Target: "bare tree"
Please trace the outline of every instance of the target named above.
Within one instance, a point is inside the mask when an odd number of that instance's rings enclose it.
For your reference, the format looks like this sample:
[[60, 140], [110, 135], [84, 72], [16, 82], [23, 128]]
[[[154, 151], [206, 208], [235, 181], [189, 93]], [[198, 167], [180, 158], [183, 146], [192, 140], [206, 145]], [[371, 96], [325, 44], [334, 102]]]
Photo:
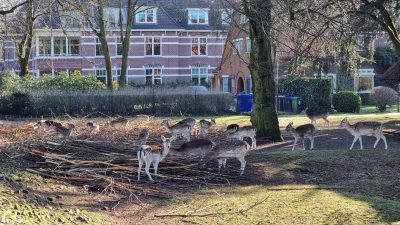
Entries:
[[26, 1], [18, 2], [10, 2], [8, 5], [6, 2], [0, 3], [0, 15], [5, 15], [9, 14], [14, 13], [14, 11], [18, 9], [20, 7], [26, 4], [30, 0], [24, 0]]

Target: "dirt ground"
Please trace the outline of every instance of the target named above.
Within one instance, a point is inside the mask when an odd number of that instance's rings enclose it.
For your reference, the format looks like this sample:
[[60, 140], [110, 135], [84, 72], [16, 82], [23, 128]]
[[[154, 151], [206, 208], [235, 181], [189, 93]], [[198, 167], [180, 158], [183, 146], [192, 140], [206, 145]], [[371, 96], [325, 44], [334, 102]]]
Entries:
[[[166, 219], [155, 218], [154, 215], [163, 212], [163, 206], [167, 205], [170, 200], [161, 198], [138, 195], [126, 196], [128, 195], [110, 194], [106, 195], [102, 194], [98, 191], [88, 191], [82, 186], [74, 186], [75, 191], [74, 194], [70, 194], [56, 193], [63, 197], [58, 201], [67, 207], [77, 207], [86, 209], [101, 214], [113, 223], [118, 224], [179, 224], [183, 221], [170, 218]], [[212, 161], [207, 162], [206, 168], [196, 165], [193, 168], [200, 170], [205, 170], [215, 182], [204, 181], [204, 183], [187, 181], [177, 181], [171, 184], [170, 179], [161, 177], [157, 183], [151, 184], [147, 181], [147, 177], [143, 177], [144, 181], [137, 185], [145, 187], [149, 186], [153, 188], [170, 189], [177, 195], [182, 195], [189, 196], [193, 193], [204, 188], [208, 188], [234, 185], [257, 184], [268, 185], [267, 181], [261, 177], [255, 171], [256, 166], [251, 166], [253, 162], [258, 161], [256, 155], [267, 152], [291, 150], [293, 143], [293, 139], [287, 132], [283, 131], [283, 136], [286, 141], [279, 143], [270, 143], [258, 144], [257, 150], [249, 155], [247, 163], [246, 173], [250, 175], [245, 177], [238, 177], [238, 162], [232, 162], [224, 173], [219, 179], [215, 180], [217, 176], [216, 162]], [[340, 149], [347, 150], [351, 145], [353, 138], [350, 133], [336, 126], [329, 129], [322, 127], [318, 130], [315, 142], [315, 150], [336, 150]], [[15, 164], [23, 170], [36, 167], [27, 157], [13, 157], [23, 153], [9, 152], [5, 151], [6, 142], [0, 143], [0, 149], [2, 161], [11, 159], [15, 161]], [[400, 135], [386, 134], [389, 149], [398, 149], [400, 145]], [[372, 149], [375, 141], [374, 137], [363, 137], [363, 143], [364, 149]], [[23, 126], [28, 122], [3, 122], [3, 128], [11, 124]], [[168, 157], [165, 163], [161, 162], [160, 167], [160, 174], [168, 172], [162, 170], [162, 167], [168, 163]], [[126, 157], [136, 158], [136, 155], [132, 152], [127, 152]], [[382, 140], [378, 146], [377, 151], [382, 151], [384, 146]], [[131, 172], [127, 176], [132, 177], [132, 181], [136, 178], [136, 174]], [[296, 149], [301, 151], [302, 147], [300, 142]], [[305, 148], [309, 149], [309, 142], [307, 139]], [[356, 143], [354, 148], [359, 150], [359, 143]], [[130, 171], [134, 171], [137, 169], [132, 167]]]

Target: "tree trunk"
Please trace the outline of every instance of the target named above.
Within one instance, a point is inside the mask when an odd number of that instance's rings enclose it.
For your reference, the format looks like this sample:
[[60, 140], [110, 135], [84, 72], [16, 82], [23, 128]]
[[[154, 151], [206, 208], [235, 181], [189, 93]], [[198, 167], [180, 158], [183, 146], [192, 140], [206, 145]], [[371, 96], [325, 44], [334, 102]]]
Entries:
[[32, 43], [33, 37], [33, 27], [35, 19], [34, 15], [33, 14], [33, 1], [29, 1], [28, 3], [26, 23], [26, 27], [25, 32], [21, 40], [18, 44], [17, 55], [19, 60], [20, 66], [20, 76], [28, 76], [29, 74], [29, 61], [31, 54]]
[[106, 37], [106, 27], [104, 17], [104, 8], [101, 1], [98, 1], [98, 16], [99, 26], [100, 32], [97, 33], [98, 38], [99, 38], [105, 61], [107, 74], [107, 85], [108, 89], [112, 91], [113, 90], [112, 77], [113, 79], [112, 62]]
[[251, 72], [253, 85], [253, 109], [251, 121], [257, 128], [257, 138], [266, 138], [275, 141], [282, 141], [283, 139], [280, 132], [277, 112], [275, 104], [275, 83], [274, 76], [272, 36], [271, 31], [272, 27], [271, 10], [272, 5], [271, 0], [251, 0], [248, 4], [248, 0], [243, 0], [246, 13], [249, 17], [250, 31], [250, 37], [252, 45], [249, 68]]
[[133, 24], [133, 20], [135, 13], [136, 0], [128, 0], [127, 11], [127, 22], [126, 26], [125, 35], [123, 35], [123, 25], [122, 21], [120, 25], [121, 27], [121, 39], [123, 47], [122, 48], [122, 55], [121, 74], [119, 83], [121, 87], [125, 87], [127, 83], [126, 84], [127, 76], [128, 60], [130, 48], [130, 41], [131, 31]]

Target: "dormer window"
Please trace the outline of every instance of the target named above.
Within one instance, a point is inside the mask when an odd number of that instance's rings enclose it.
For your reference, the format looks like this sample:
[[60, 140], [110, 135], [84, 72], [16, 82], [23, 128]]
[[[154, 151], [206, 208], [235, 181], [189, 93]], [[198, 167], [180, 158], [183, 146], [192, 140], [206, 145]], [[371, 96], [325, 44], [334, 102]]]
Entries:
[[140, 23], [138, 24], [145, 23], [156, 23], [157, 19], [156, 14], [157, 16], [157, 8], [149, 8], [147, 9], [139, 9], [137, 14], [136, 15], [136, 23]]
[[209, 9], [189, 9], [188, 12], [188, 23], [191, 24], [207, 25], [209, 22], [208, 13]]

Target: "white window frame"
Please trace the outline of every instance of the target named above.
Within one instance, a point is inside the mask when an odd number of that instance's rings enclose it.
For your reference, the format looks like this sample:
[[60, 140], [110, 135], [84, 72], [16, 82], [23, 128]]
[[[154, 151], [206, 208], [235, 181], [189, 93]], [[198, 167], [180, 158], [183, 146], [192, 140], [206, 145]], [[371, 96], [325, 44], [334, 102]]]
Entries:
[[97, 78], [100, 77], [104, 77], [105, 79], [105, 84], [109, 83], [108, 82], [107, 77], [107, 70], [105, 69], [95, 69], [95, 78], [100, 81], [102, 81]]
[[[99, 38], [95, 38], [95, 56], [104, 56], [104, 52], [101, 51], [103, 51], [101, 45], [100, 39]], [[101, 54], [97, 54], [97, 48], [99, 48], [99, 53], [103, 53]]]
[[[158, 65], [150, 65], [146, 67], [145, 68], [145, 73], [146, 85], [148, 85], [147, 80], [148, 77], [151, 77], [151, 85], [157, 85], [155, 83], [156, 80], [160, 80], [160, 85], [164, 84], [163, 83], [163, 78], [162, 73], [163, 75], [162, 66]], [[151, 74], [147, 74], [147, 73], [150, 69], [151, 70]], [[159, 71], [159, 74], [155, 73], [156, 70]]]
[[[207, 56], [208, 54], [208, 41], [206, 37], [192, 37], [191, 40], [191, 55], [194, 56]], [[201, 54], [201, 46], [204, 45], [205, 45], [205, 54]], [[194, 54], [193, 49], [193, 47], [197, 47], [197, 54]], [[194, 42], [195, 39], [197, 39], [197, 43]], [[200, 42], [203, 40], [205, 40], [205, 42]]]
[[[209, 9], [207, 8], [189, 8], [188, 11], [188, 24], [191, 25], [209, 25]], [[205, 18], [204, 19], [204, 23], [200, 23], [200, 19], [201, 15], [198, 13], [204, 13]], [[192, 22], [192, 16], [197, 16], [197, 18], [195, 18], [197, 22]]]
[[[137, 9], [137, 12], [135, 16], [135, 22], [138, 24], [156, 24], [157, 22], [157, 12], [158, 8], [156, 7], [150, 7], [146, 8], [141, 8]], [[148, 20], [148, 16], [152, 14], [149, 13], [150, 9], [151, 11], [152, 9], [153, 21], [149, 22]], [[145, 21], [140, 21], [140, 15], [142, 15], [144, 14]]]
[[[40, 37], [42, 38], [39, 38], [39, 56], [51, 56], [52, 54], [51, 49], [52, 43], [51, 38], [44, 37]], [[43, 41], [49, 42], [48, 46], [46, 46], [50, 48], [49, 49], [45, 48], [44, 44], [43, 46]], [[46, 51], [51, 51], [47, 54], [43, 53], [45, 52], [48, 52]], [[41, 53], [42, 49], [44, 49], [44, 51], [42, 52]]]
[[[222, 85], [222, 89], [221, 91], [226, 93], [230, 93], [232, 90], [232, 77], [229, 75], [222, 75], [221, 78], [222, 78], [221, 80], [222, 84], [221, 87]], [[226, 86], [227, 90], [225, 90], [225, 85], [224, 81], [227, 81], [227, 85]], [[228, 85], [231, 84], [231, 86]]]
[[[81, 53], [81, 46], [80, 48], [81, 41], [79, 37], [74, 37], [76, 38], [68, 38], [68, 45], [67, 43], [68, 49], [67, 48], [68, 53], [68, 56], [79, 56]], [[72, 51], [71, 50], [73, 46], [74, 46], [76, 45], [72, 45], [72, 41], [74, 40], [78, 40], [78, 45], [77, 43], [78, 50], [78, 54], [72, 54]]]
[[[206, 83], [208, 84], [210, 83], [209, 79], [209, 75], [210, 75], [208, 71], [209, 71], [209, 67], [205, 65], [196, 65], [193, 67], [191, 67], [191, 78], [193, 85], [202, 85], [201, 80], [202, 78], [206, 78]], [[197, 84], [194, 83], [193, 79], [197, 78]], [[194, 71], [199, 71], [195, 73]]]
[[[354, 91], [358, 93], [371, 93], [372, 89], [375, 87], [374, 80], [375, 74], [374, 69], [370, 68], [372, 69], [360, 69], [357, 71], [355, 73], [353, 77], [354, 83]], [[369, 90], [363, 90], [361, 91], [357, 90], [357, 86], [359, 86], [357, 83], [357, 81], [358, 79], [355, 78], [371, 78], [371, 89]]]
[[248, 22], [249, 20], [247, 16], [243, 14], [241, 14], [240, 17], [240, 24], [244, 24]]
[[122, 56], [123, 52], [120, 53], [122, 54], [119, 54], [118, 50], [120, 45], [121, 50], [122, 52], [123, 50], [123, 46], [122, 39], [119, 37], [117, 37], [116, 40], [116, 56]]
[[233, 42], [234, 53], [237, 54], [242, 54], [243, 52], [243, 38], [237, 38], [239, 39], [234, 39]]
[[[162, 38], [160, 37], [145, 37], [144, 54], [145, 56], [162, 56]], [[160, 51], [158, 52], [161, 52], [157, 55], [155, 53], [155, 39], [159, 39], [159, 41], [158, 43], [160, 47]], [[152, 52], [152, 54], [147, 54], [147, 50], [146, 48], [148, 44], [151, 44]], [[148, 42], [149, 38], [151, 41], [152, 42]]]
[[114, 69], [113, 74], [113, 81], [117, 81], [118, 83], [118, 79], [121, 75], [121, 68], [116, 68], [118, 69]]
[[246, 52], [249, 53], [251, 52], [251, 46], [252, 48], [250, 37], [246, 37]]
[[80, 28], [81, 26], [82, 25], [78, 22], [81, 21], [81, 17], [80, 17], [78, 12], [74, 11], [63, 11], [60, 16], [61, 24], [64, 28]]
[[[65, 37], [55, 37], [53, 41], [53, 45], [54, 56], [67, 56], [68, 52], [67, 45], [67, 41]], [[56, 42], [60, 42], [60, 44], [59, 48], [60, 52], [58, 53], [56, 53], [56, 46], [57, 46]]]

